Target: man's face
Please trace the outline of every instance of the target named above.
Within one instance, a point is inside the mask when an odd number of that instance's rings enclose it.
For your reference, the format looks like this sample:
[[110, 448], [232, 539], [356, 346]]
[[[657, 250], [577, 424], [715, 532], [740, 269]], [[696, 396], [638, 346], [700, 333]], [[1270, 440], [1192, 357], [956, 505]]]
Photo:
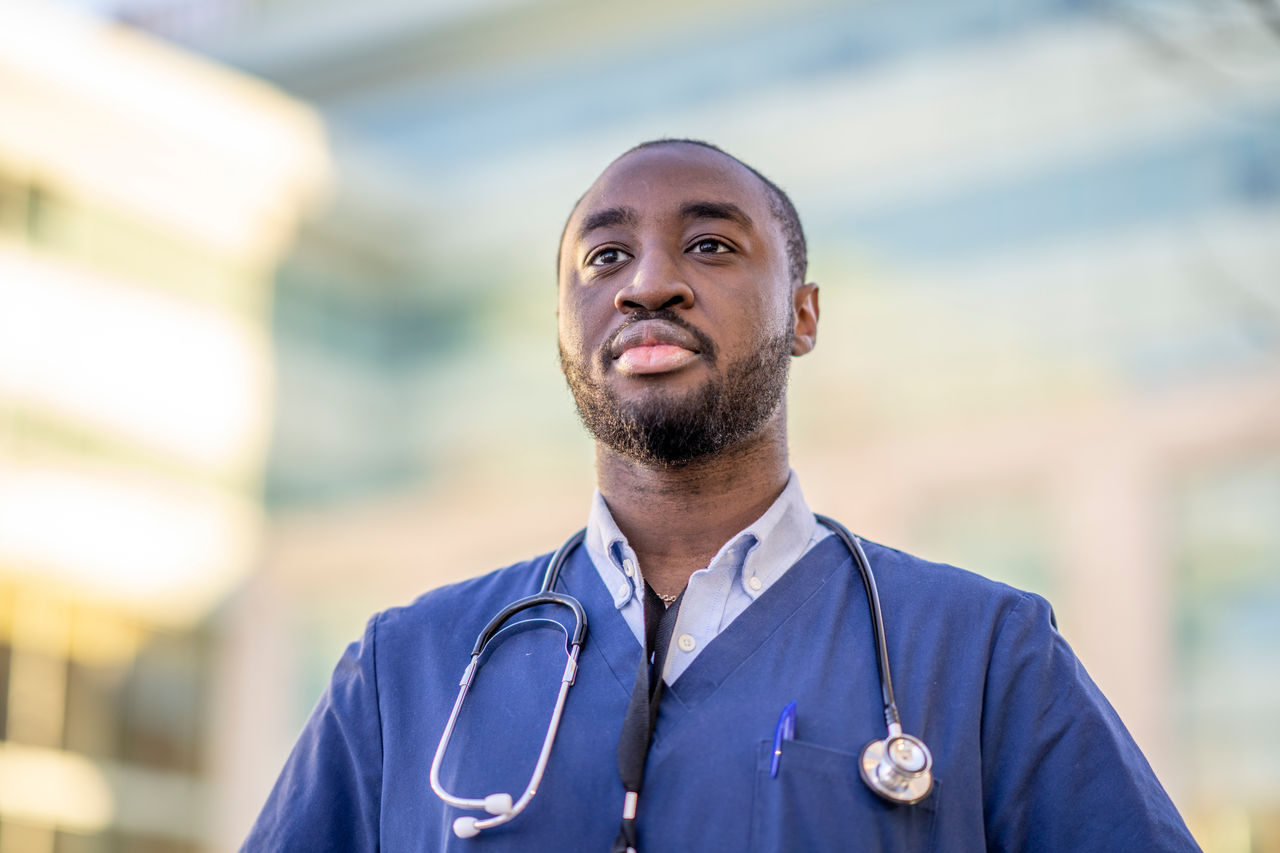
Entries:
[[610, 166], [585, 195], [569, 220], [560, 254], [559, 337], [562, 367], [585, 424], [597, 439], [620, 454], [645, 463], [676, 464], [714, 453], [751, 435], [777, 413], [784, 394], [789, 356], [809, 350], [813, 335], [794, 336], [798, 293], [790, 283], [784, 237], [771, 208], [768, 190], [757, 177], [729, 157], [701, 146], [671, 143], [634, 151]]

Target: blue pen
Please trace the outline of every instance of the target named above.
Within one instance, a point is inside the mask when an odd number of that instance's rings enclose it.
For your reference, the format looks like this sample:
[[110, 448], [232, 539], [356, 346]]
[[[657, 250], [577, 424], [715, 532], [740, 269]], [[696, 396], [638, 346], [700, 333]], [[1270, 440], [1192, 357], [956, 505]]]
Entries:
[[783, 741], [794, 739], [795, 732], [796, 702], [792, 701], [785, 706], [780, 715], [775, 730], [770, 774], [771, 778], [776, 778], [779, 768]]

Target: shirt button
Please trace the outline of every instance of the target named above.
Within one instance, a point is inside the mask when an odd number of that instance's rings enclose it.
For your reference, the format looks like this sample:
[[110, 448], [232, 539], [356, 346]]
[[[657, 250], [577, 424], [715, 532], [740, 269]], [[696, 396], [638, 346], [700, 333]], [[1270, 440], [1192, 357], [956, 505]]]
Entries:
[[617, 589], [615, 594], [617, 598], [624, 599], [629, 598], [629, 594], [630, 590], [628, 584], [621, 584]]
[[633, 577], [635, 569], [633, 561], [628, 558], [623, 563], [623, 568], [624, 572], [627, 577]]
[[754, 591], [760, 591], [762, 588], [762, 582], [758, 577], [752, 576], [748, 582], [748, 586]]
[[696, 639], [691, 635], [686, 633], [681, 635], [677, 641], [678, 646], [682, 651], [689, 652], [693, 651], [696, 646]]

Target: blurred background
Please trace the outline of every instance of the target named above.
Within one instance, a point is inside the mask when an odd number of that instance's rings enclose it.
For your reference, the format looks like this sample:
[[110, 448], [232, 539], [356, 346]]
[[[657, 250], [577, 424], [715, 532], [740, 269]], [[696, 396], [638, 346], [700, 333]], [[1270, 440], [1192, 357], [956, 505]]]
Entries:
[[546, 552], [584, 522], [593, 480], [590, 448], [556, 368], [553, 258], [561, 226], [573, 202], [608, 160], [636, 142], [660, 136], [706, 137], [758, 167], [791, 193], [807, 227], [824, 313], [818, 351], [793, 365], [792, 456], [811, 504], [867, 536], [1041, 592], [1056, 604], [1061, 628], [1128, 724], [1207, 851], [1280, 851], [1280, 82], [1280, 6], [1273, 0], [655, 0], [644, 5], [578, 0], [136, 0], [62, 3], [0, 2], [0, 853], [203, 853], [237, 848], [338, 656], [374, 610], [407, 602], [428, 588]]

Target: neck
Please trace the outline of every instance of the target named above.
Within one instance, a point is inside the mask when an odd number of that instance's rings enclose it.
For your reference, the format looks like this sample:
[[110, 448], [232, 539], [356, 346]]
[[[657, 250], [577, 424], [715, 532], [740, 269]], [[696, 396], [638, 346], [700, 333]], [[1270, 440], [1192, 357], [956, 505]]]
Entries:
[[722, 546], [732, 537], [760, 517], [780, 495], [789, 477], [783, 407], [761, 430], [740, 443], [713, 456], [677, 465], [644, 465], [596, 444], [598, 486], [615, 521], [637, 555], [644, 578], [658, 593], [673, 594], [682, 590], [693, 572], [706, 567]]

